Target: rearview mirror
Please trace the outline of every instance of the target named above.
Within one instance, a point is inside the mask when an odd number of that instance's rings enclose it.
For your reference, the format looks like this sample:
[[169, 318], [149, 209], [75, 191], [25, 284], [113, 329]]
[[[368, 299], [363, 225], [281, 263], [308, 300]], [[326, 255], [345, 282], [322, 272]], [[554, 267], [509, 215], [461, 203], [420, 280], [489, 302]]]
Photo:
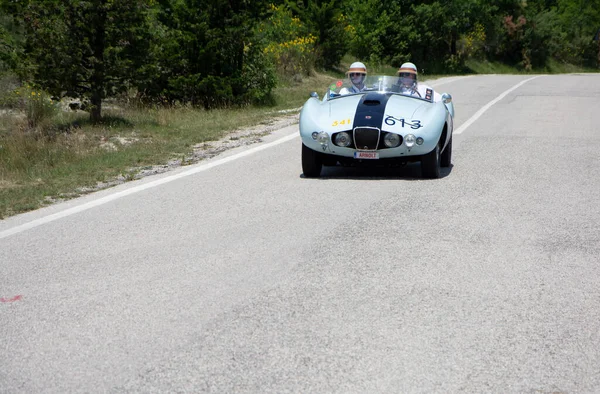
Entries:
[[451, 95], [447, 93], [443, 93], [442, 96], [442, 100], [445, 104], [449, 104], [452, 100], [452, 96]]
[[310, 97], [318, 99], [319, 97], [317, 93], [318, 92], [311, 92], [310, 95]]

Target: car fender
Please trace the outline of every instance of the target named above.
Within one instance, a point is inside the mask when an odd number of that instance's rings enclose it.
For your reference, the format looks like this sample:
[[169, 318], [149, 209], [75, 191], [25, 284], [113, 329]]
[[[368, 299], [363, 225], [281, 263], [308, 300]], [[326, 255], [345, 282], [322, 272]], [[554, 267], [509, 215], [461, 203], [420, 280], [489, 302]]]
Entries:
[[336, 99], [330, 100], [323, 102], [313, 98], [308, 99], [301, 110], [299, 120], [301, 137], [306, 146], [312, 147], [315, 142], [312, 137], [312, 133], [324, 131], [330, 135], [336, 132], [352, 129], [352, 125], [358, 103], [362, 96], [360, 95], [354, 95]]

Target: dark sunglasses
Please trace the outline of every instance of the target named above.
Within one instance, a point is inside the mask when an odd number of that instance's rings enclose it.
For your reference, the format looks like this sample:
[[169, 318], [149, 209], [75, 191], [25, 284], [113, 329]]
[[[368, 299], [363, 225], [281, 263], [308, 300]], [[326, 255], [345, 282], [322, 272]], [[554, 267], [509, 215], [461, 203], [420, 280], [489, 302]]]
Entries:
[[410, 78], [415, 79], [415, 74], [410, 73], [406, 72], [403, 72], [398, 74], [399, 77], [403, 77], [407, 78], [406, 77]]
[[364, 75], [365, 74], [359, 73], [350, 73], [349, 75], [351, 78]]

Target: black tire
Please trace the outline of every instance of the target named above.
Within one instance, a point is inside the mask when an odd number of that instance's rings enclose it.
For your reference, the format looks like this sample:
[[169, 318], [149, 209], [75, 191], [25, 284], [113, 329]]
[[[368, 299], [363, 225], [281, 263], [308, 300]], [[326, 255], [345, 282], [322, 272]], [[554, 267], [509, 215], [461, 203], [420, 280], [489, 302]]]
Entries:
[[435, 148], [429, 153], [422, 157], [421, 162], [421, 168], [422, 176], [426, 178], [432, 179], [436, 179], [440, 177], [440, 161], [441, 163], [440, 147], [438, 143]]
[[309, 148], [302, 144], [302, 166], [303, 172], [305, 177], [312, 178], [320, 176], [323, 164], [321, 155], [317, 152]]
[[451, 165], [452, 151], [452, 135], [445, 149], [442, 153], [441, 158], [441, 167], [450, 167]]
[[322, 162], [323, 166], [330, 166], [328, 167], [336, 166], [337, 164], [337, 159], [329, 155], [323, 155], [322, 158]]

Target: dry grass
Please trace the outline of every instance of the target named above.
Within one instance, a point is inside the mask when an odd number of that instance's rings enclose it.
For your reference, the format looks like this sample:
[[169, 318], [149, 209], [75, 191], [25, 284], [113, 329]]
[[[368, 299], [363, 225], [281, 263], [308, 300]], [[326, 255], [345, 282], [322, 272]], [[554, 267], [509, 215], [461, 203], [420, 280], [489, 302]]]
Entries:
[[136, 178], [145, 169], [155, 166], [166, 166], [174, 162], [184, 165], [208, 156], [197, 152], [203, 145], [207, 151], [217, 151], [207, 143], [232, 134], [231, 142], [246, 137], [236, 131], [258, 125], [265, 125], [281, 116], [297, 113], [312, 91], [321, 91], [335, 75], [316, 74], [281, 87], [274, 92], [277, 104], [272, 107], [261, 107], [234, 108], [209, 111], [182, 106], [177, 108], [142, 108], [115, 103], [107, 103], [103, 112], [104, 121], [100, 124], [90, 124], [88, 114], [82, 111], [61, 112], [31, 129], [23, 112], [14, 109], [0, 111], [0, 218], [39, 208], [53, 202], [75, 197], [93, 190]]

